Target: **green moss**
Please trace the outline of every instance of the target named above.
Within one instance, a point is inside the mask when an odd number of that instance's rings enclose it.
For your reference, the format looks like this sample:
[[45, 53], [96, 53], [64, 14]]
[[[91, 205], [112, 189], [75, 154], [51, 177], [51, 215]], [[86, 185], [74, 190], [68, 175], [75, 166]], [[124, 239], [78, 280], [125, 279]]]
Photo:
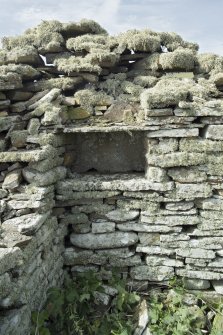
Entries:
[[179, 48], [172, 52], [164, 53], [161, 54], [159, 60], [160, 65], [162, 66], [163, 70], [171, 69], [176, 70], [191, 70], [194, 68], [195, 64], [196, 57], [193, 51], [189, 49], [187, 49]]
[[86, 33], [97, 34], [107, 34], [106, 30], [103, 28], [96, 22], [92, 20], [84, 19], [83, 19], [79, 22], [74, 22], [66, 23], [62, 24], [63, 28], [62, 29], [62, 33], [65, 35], [71, 35], [75, 36], [79, 33], [80, 34]]

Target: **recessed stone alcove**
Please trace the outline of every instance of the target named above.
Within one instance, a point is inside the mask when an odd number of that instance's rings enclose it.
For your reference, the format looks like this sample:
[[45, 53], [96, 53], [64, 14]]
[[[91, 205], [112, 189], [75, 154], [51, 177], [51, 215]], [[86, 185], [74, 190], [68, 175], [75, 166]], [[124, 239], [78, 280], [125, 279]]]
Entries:
[[66, 156], [69, 156], [70, 162], [68, 165], [72, 172], [83, 173], [89, 171], [94, 171], [100, 173], [110, 173], [141, 172], [145, 172], [145, 143], [144, 132], [90, 132], [86, 133], [79, 133], [69, 134], [69, 138], [70, 144], [66, 148]]

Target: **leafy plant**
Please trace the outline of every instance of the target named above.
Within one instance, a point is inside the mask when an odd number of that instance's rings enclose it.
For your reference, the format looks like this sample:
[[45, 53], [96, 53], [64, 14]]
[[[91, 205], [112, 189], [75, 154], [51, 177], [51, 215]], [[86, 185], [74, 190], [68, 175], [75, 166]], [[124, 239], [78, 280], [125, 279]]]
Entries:
[[34, 312], [32, 315], [33, 326], [32, 335], [83, 335], [87, 334], [92, 335], [131, 335], [134, 329], [132, 321], [132, 317], [135, 305], [140, 299], [136, 293], [128, 292], [125, 288], [125, 283], [114, 275], [109, 285], [116, 289], [117, 293], [106, 308], [98, 301], [95, 292], [104, 294], [104, 286], [102, 282], [95, 273], [90, 272], [78, 275], [75, 281], [73, 281], [67, 277], [63, 288], [53, 288], [48, 291], [48, 299], [45, 308], [40, 312]]

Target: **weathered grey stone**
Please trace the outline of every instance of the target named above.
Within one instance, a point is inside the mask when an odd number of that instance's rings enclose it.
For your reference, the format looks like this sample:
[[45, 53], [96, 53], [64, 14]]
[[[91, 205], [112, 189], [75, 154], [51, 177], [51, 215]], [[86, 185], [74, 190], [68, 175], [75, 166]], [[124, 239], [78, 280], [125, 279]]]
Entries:
[[184, 278], [183, 281], [185, 288], [191, 290], [205, 290], [209, 288], [210, 288], [210, 282], [208, 280], [196, 279], [192, 279]]
[[139, 252], [145, 253], [151, 255], [168, 255], [168, 256], [176, 254], [174, 253], [176, 252], [172, 249], [163, 248], [159, 246], [137, 246], [136, 251]]
[[121, 267], [121, 268], [126, 266], [128, 267], [132, 266], [141, 265], [142, 263], [141, 257], [138, 255], [137, 255], [130, 257], [126, 258], [122, 258], [118, 256], [117, 257], [113, 256], [110, 256], [109, 259], [109, 264], [114, 267]]
[[106, 217], [110, 219], [111, 220], [124, 222], [125, 221], [130, 221], [136, 219], [139, 215], [139, 211], [127, 211], [123, 210], [119, 209], [121, 210], [115, 210], [110, 212], [106, 214]]
[[190, 240], [190, 238], [187, 234], [181, 233], [180, 234], [174, 233], [175, 234], [161, 235], [160, 236], [160, 241], [163, 242], [171, 242], [182, 241], [186, 241]]
[[141, 265], [143, 266], [139, 266], [132, 268], [130, 272], [131, 278], [138, 280], [160, 281], [167, 280], [171, 279], [174, 275], [174, 271], [172, 267], [163, 266], [159, 266], [153, 267], [146, 265]]
[[206, 210], [220, 211], [223, 210], [223, 199], [219, 198], [208, 198], [210, 199], [205, 199], [198, 202], [198, 207], [203, 209]]
[[132, 257], [135, 253], [134, 251], [130, 251], [128, 247], [124, 248], [110, 249], [100, 249], [95, 251], [96, 253], [96, 254], [108, 257], [119, 257], [123, 259], [124, 258]]
[[[136, 192], [141, 191], [159, 191], [163, 192], [174, 189], [174, 183], [172, 182], [154, 183], [149, 181], [142, 177], [135, 175], [127, 174], [129, 175], [123, 174], [122, 177], [115, 175], [112, 178], [111, 175], [107, 175], [97, 176], [93, 181], [91, 176], [87, 175], [80, 178], [74, 175], [73, 179], [69, 179], [57, 183], [57, 189], [59, 193], [66, 188], [75, 191], [100, 191], [98, 190], [105, 191], [105, 190], [112, 191], [118, 191], [116, 190], [125, 191], [132, 191]], [[1, 158], [1, 152], [0, 155]]]
[[106, 221], [100, 220], [95, 221], [97, 222], [92, 222], [92, 233], [98, 234], [99, 233], [107, 233], [114, 232], [115, 230], [115, 223], [113, 222]]
[[128, 231], [143, 232], [156, 233], [154, 232], [166, 233], [176, 231], [180, 231], [181, 229], [182, 228], [176, 227], [169, 227], [166, 225], [161, 225], [155, 224], [157, 225], [152, 225], [141, 223], [137, 223], [133, 222], [131, 223], [125, 222], [127, 223], [117, 224], [117, 229], [121, 231]]
[[184, 263], [180, 260], [173, 259], [166, 257], [151, 256], [147, 256], [146, 259], [146, 264], [149, 266], [162, 266], [179, 267], [184, 267]]
[[42, 160], [48, 157], [56, 155], [55, 150], [52, 146], [48, 145], [45, 146], [40, 149], [42, 150], [34, 150], [18, 151], [14, 151], [0, 152], [0, 162], [26, 162], [30, 162], [30, 161], [34, 162]]
[[73, 214], [68, 214], [64, 216], [61, 220], [61, 223], [66, 224], [74, 224], [72, 225], [79, 224], [83, 224], [88, 223], [88, 216], [86, 214], [82, 213], [71, 213]]
[[195, 216], [190, 215], [192, 216], [185, 215], [183, 216], [178, 215], [164, 216], [148, 216], [147, 217], [146, 212], [142, 212], [141, 219], [142, 222], [145, 223], [171, 226], [181, 226], [195, 225], [199, 223], [200, 221], [199, 217]]
[[173, 138], [160, 138], [159, 141], [151, 138], [149, 138], [147, 139], [147, 143], [148, 153], [151, 154], [159, 154], [157, 155], [164, 154], [174, 152], [178, 150], [178, 145], [179, 147], [178, 140], [179, 139]]
[[0, 110], [4, 109], [2, 110], [6, 109], [7, 111], [7, 108], [10, 104], [10, 100], [0, 100]]
[[154, 109], [146, 110], [145, 112], [145, 116], [146, 114], [145, 118], [148, 119], [152, 116], [172, 116], [173, 114], [173, 109], [171, 108], [161, 108], [159, 109]]
[[191, 183], [186, 184], [180, 183], [176, 183], [176, 193], [178, 197], [188, 200], [196, 198], [206, 198], [211, 196], [212, 194], [212, 188], [208, 183], [190, 184]]
[[153, 131], [147, 134], [149, 135], [146, 135], [150, 138], [157, 137], [172, 137], [170, 138], [179, 137], [195, 137], [199, 136], [199, 129], [197, 128], [189, 128], [187, 129], [168, 129]]
[[138, 307], [136, 312], [137, 314], [136, 319], [137, 317], [137, 324], [136, 328], [134, 332], [134, 335], [142, 335], [147, 326], [147, 325], [149, 321], [149, 316], [147, 303], [145, 299], [143, 299], [140, 303]]
[[61, 189], [57, 189], [57, 193], [61, 193], [57, 195], [57, 199], [60, 200], [71, 200], [69, 199], [77, 200], [88, 199], [92, 200], [93, 199], [101, 199], [114, 197], [120, 194], [120, 192], [118, 191], [94, 191], [76, 192], [68, 189], [64, 189], [60, 188]]
[[28, 124], [27, 127], [28, 132], [30, 135], [34, 135], [38, 134], [38, 133], [40, 126], [40, 122], [38, 118], [34, 118], [30, 119]]
[[189, 138], [191, 139], [185, 138], [187, 139], [181, 139], [179, 143], [179, 147], [180, 151], [197, 152], [202, 152], [200, 153], [207, 152], [214, 152], [223, 151], [223, 142], [214, 140], [204, 139], [203, 138], [193, 139]]
[[74, 266], [71, 268], [71, 272], [83, 273], [91, 271], [94, 272], [98, 272], [99, 268], [97, 265], [77, 265], [75, 266]]
[[138, 234], [140, 243], [142, 246], [147, 246], [160, 245], [160, 234], [158, 233], [140, 233]]
[[72, 228], [73, 232], [78, 233], [87, 233], [91, 232], [91, 227], [90, 223], [86, 223], [88, 224], [76, 224], [72, 225]]
[[57, 88], [53, 88], [42, 97], [35, 102], [28, 106], [28, 110], [33, 110], [35, 109], [44, 103], [49, 103], [56, 99], [59, 95], [61, 92], [61, 90]]
[[64, 261], [65, 265], [84, 265], [91, 264], [102, 265], [106, 263], [107, 259], [107, 257], [100, 255], [100, 256], [93, 253], [93, 251], [87, 250], [77, 250], [73, 248], [67, 248], [64, 253]]
[[151, 165], [159, 166], [164, 168], [168, 167], [185, 166], [197, 165], [205, 163], [206, 158], [205, 155], [206, 154], [198, 153], [177, 152], [175, 153], [170, 153], [162, 155], [148, 155], [147, 159]]
[[223, 295], [223, 280], [218, 280], [220, 281], [214, 280], [211, 282], [213, 286], [215, 291], [219, 294]]
[[27, 234], [28, 235], [32, 234], [40, 228], [50, 215], [50, 212], [48, 212], [44, 214], [29, 214], [25, 215], [15, 218], [7, 220], [2, 223], [2, 227], [9, 230], [13, 231], [17, 231], [23, 234]]
[[203, 270], [201, 271], [186, 269], [176, 269], [176, 273], [178, 276], [195, 279], [213, 280], [219, 280], [223, 279], [223, 273], [214, 272], [212, 271], [207, 271]]
[[13, 171], [7, 174], [2, 185], [3, 190], [4, 189], [7, 189], [12, 190], [18, 187], [20, 184], [22, 180], [22, 175], [21, 170], [13, 170]]
[[216, 140], [223, 140], [223, 125], [208, 125], [206, 129], [205, 137], [208, 138]]
[[198, 169], [192, 168], [185, 168], [181, 167], [183, 168], [173, 168], [168, 170], [168, 175], [174, 180], [181, 183], [202, 182], [206, 180], [207, 180], [207, 175], [205, 172], [197, 170]]
[[209, 262], [208, 267], [218, 268], [222, 268], [223, 264], [223, 258], [219, 257], [215, 258], [212, 262]]
[[[184, 127], [185, 127], [185, 125], [192, 123], [195, 119], [195, 117], [191, 116], [192, 117], [185, 116], [181, 117], [175, 116], [162, 116], [164, 117], [156, 116], [152, 116], [148, 118], [146, 118], [146, 125], [160, 125], [162, 128], [164, 124], [173, 125], [178, 125]], [[160, 130], [160, 137], [166, 137], [169, 135], [165, 136], [165, 130]], [[180, 133], [181, 134], [183, 133], [179, 131], [178, 134], [175, 132], [173, 133], [173, 137], [180, 137]], [[192, 128], [187, 128], [190, 129]]]
[[199, 248], [199, 249], [194, 248], [192, 249], [176, 249], [176, 254], [179, 256], [193, 258], [199, 258], [210, 259], [214, 259], [215, 257], [215, 252], [214, 252], [211, 250], [207, 250]]
[[183, 202], [167, 203], [165, 207], [167, 210], [174, 211], [187, 211], [194, 207], [194, 202], [188, 201], [189, 202], [181, 201]]
[[63, 157], [56, 156], [54, 157], [50, 157], [47, 159], [37, 162], [31, 162], [29, 163], [29, 167], [33, 169], [38, 171], [39, 172], [46, 172], [58, 166], [63, 165]]
[[16, 122], [21, 120], [19, 116], [4, 116], [6, 117], [2, 116], [4, 117], [0, 117], [0, 132], [5, 131], [11, 128], [12, 127], [15, 122], [16, 124]]
[[0, 274], [2, 274], [13, 268], [17, 266], [22, 265], [22, 253], [20, 249], [21, 248], [15, 247], [13, 248], [0, 248]]
[[46, 186], [54, 183], [65, 178], [66, 174], [66, 168], [61, 166], [62, 167], [56, 167], [44, 173], [37, 172], [36, 170], [29, 168], [24, 168], [23, 171], [23, 176], [25, 180], [29, 183], [33, 183], [37, 186]]
[[99, 303], [105, 306], [108, 306], [110, 302], [110, 296], [108, 294], [101, 292], [95, 291], [93, 294], [95, 299], [98, 305]]
[[89, 233], [87, 234], [71, 234], [70, 238], [71, 242], [73, 245], [81, 248], [92, 249], [96, 249], [115, 248], [127, 246], [136, 244], [138, 240], [138, 238], [137, 234], [133, 233], [113, 232], [114, 233], [104, 234], [93, 234]]
[[10, 134], [11, 142], [12, 146], [17, 148], [21, 148], [25, 147], [27, 143], [26, 142], [28, 134], [28, 131], [26, 130], [20, 130], [18, 131], [12, 131]]
[[159, 203], [143, 200], [133, 199], [135, 200], [131, 199], [125, 198], [127, 199], [117, 200], [117, 207], [128, 211], [131, 210], [139, 209], [152, 212], [155, 212], [160, 209], [158, 208], [160, 207]]
[[158, 167], [154, 167], [148, 166], [148, 167], [146, 171], [146, 178], [151, 181], [154, 182], [159, 182], [168, 181], [168, 179], [169, 179], [167, 175], [166, 170], [163, 169]]
[[0, 295], [1, 299], [5, 298], [10, 292], [12, 289], [12, 285], [13, 285], [10, 277], [8, 273], [4, 273], [3, 275], [0, 275]]

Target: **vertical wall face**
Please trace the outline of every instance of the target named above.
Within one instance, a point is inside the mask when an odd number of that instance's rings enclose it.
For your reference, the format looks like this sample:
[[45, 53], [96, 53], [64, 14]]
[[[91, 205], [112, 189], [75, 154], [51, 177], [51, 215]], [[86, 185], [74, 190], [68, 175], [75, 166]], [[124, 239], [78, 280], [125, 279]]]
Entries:
[[[78, 23], [65, 24], [55, 21], [45, 22], [17, 37], [5, 38], [0, 53], [0, 223], [0, 333], [7, 335], [25, 335], [30, 333], [30, 315], [32, 310], [40, 309], [45, 300], [48, 287], [62, 284], [64, 269], [72, 276], [81, 271], [94, 270], [107, 277], [115, 266], [124, 274], [131, 286], [146, 289], [150, 283], [165, 283], [175, 275], [185, 278], [186, 285], [193, 289], [209, 289], [222, 293], [223, 235], [223, 182], [223, 104], [222, 99], [223, 57], [197, 53], [198, 45], [183, 40], [179, 35], [144, 31], [129, 31], [116, 37], [109, 36], [103, 28], [93, 21], [82, 20]], [[168, 52], [163, 53], [161, 47], [165, 46]], [[41, 56], [46, 56], [45, 64]]]
[[[57, 205], [63, 213], [59, 218], [61, 223], [69, 225], [69, 235], [65, 253], [65, 263], [73, 276], [77, 272], [92, 270], [101, 272], [105, 276], [115, 268], [119, 268], [120, 272], [124, 273], [130, 285], [144, 289], [151, 283], [160, 282], [164, 283], [176, 275], [185, 278], [185, 284], [192, 289], [201, 289], [205, 290], [212, 287], [221, 293], [221, 281], [223, 277], [221, 270], [222, 261], [221, 257], [223, 240], [222, 233], [222, 209], [223, 201], [221, 192], [222, 157], [223, 143], [220, 139], [222, 126], [207, 126], [205, 131], [199, 136], [198, 128], [164, 130], [145, 132], [141, 132], [145, 139], [147, 151], [146, 156], [147, 161], [145, 174], [138, 175], [133, 173], [125, 174], [104, 174], [100, 172], [93, 174], [70, 175], [70, 179], [57, 183]], [[88, 134], [89, 142], [94, 143], [94, 134]], [[79, 155], [84, 156], [84, 152]]]

